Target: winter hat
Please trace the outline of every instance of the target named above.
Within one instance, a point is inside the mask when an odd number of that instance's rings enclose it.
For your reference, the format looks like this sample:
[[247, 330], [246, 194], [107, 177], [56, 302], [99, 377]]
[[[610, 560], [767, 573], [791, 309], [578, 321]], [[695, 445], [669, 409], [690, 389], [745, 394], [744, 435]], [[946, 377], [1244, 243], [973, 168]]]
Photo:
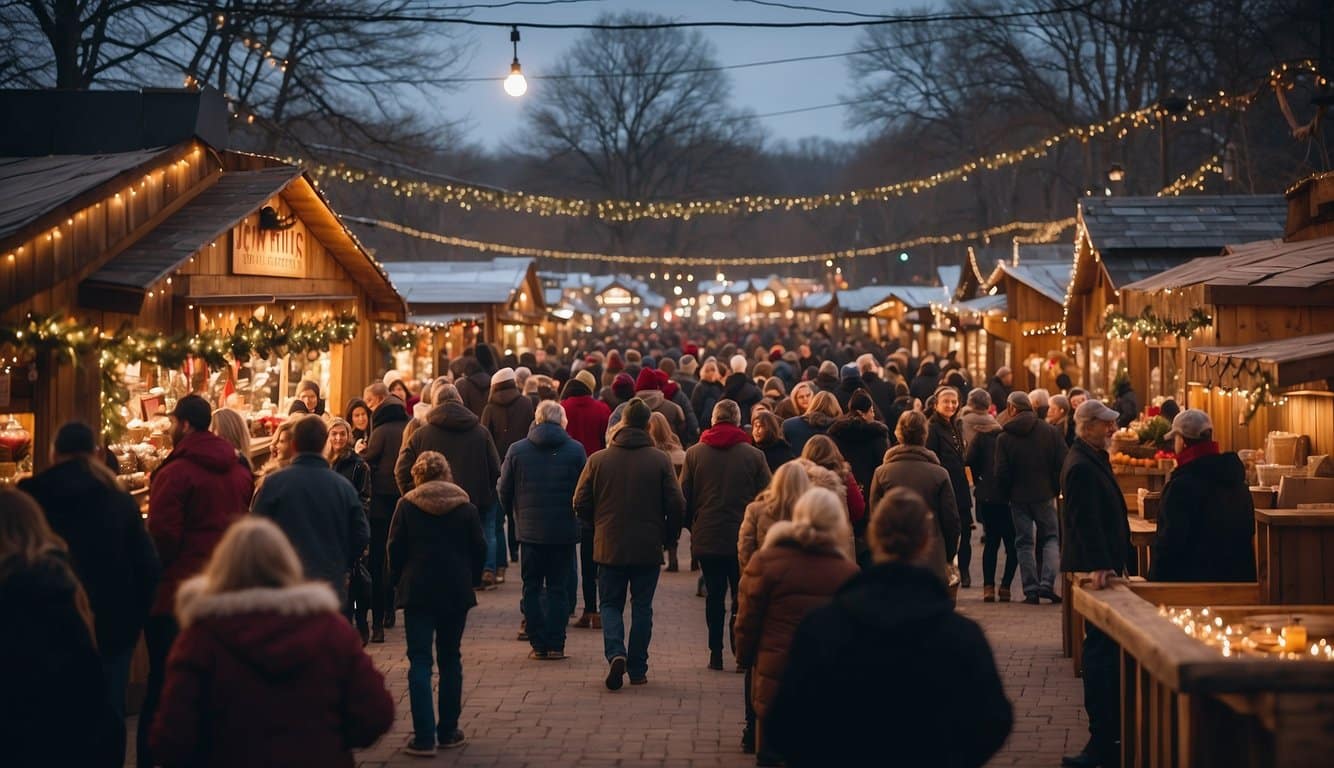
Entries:
[[840, 380], [846, 380], [856, 378], [860, 376], [860, 368], [854, 363], [848, 363], [841, 368], [840, 373]]
[[594, 376], [588, 370], [580, 370], [573, 378], [585, 385], [591, 393], [597, 390], [597, 382]]
[[620, 355], [615, 349], [607, 354], [606, 363], [606, 370], [610, 372], [618, 372], [624, 369], [624, 364]]
[[655, 370], [648, 368], [644, 368], [640, 370], [634, 386], [636, 392], [648, 390], [659, 390], [661, 386]]
[[642, 358], [642, 364], [643, 368], [656, 370], [658, 367], [657, 360], [651, 356]]
[[622, 420], [627, 427], [642, 429], [646, 428], [652, 415], [652, 411], [642, 399], [636, 397], [629, 400], [622, 415]]
[[748, 360], [743, 356], [738, 354], [731, 357], [729, 364], [730, 368], [733, 373], [745, 373], [748, 366]]
[[642, 361], [642, 355], [637, 349], [630, 349], [625, 352], [624, 358], [627, 364], [627, 365], [640, 364]]
[[515, 372], [512, 368], [504, 367], [496, 371], [491, 378], [491, 385], [494, 387], [506, 382], [514, 382], [516, 378]]
[[756, 364], [752, 371], [752, 377], [759, 379], [767, 379], [773, 375], [773, 365], [769, 362], [763, 361]]
[[56, 453], [66, 456], [93, 454], [96, 449], [96, 437], [91, 427], [82, 421], [73, 421], [64, 424], [60, 427], [56, 435], [53, 446]]
[[700, 350], [698, 345], [688, 341], [682, 348], [683, 353], [687, 356], [697, 358]]
[[395, 381], [399, 381], [403, 379], [403, 374], [395, 369], [391, 369], [385, 373], [382, 380], [385, 387], [390, 387]]
[[769, 355], [769, 362], [776, 362], [784, 357], [785, 351], [781, 345], [773, 345], [770, 350]]
[[613, 393], [618, 397], [622, 399], [629, 399], [633, 397], [635, 389], [635, 381], [627, 374], [623, 373], [619, 373], [613, 378], [612, 389]]
[[685, 354], [680, 358], [679, 367], [680, 371], [687, 375], [694, 375], [699, 366], [697, 359], [693, 354]]

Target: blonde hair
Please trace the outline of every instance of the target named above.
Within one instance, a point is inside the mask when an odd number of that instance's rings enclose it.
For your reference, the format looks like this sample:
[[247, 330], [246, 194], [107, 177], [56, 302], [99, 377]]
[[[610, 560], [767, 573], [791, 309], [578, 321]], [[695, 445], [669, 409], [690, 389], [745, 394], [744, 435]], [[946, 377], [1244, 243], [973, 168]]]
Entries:
[[341, 429], [347, 432], [347, 442], [344, 447], [342, 452], [338, 454], [334, 453], [328, 442], [326, 442], [325, 457], [331, 463], [342, 455], [353, 452], [352, 439], [353, 441], [353, 430], [351, 426], [347, 421], [340, 417], [334, 417], [329, 423], [327, 431], [330, 436], [335, 429]]
[[824, 435], [814, 435], [808, 440], [803, 449], [801, 456], [824, 468], [839, 474], [840, 476], [846, 474], [849, 470], [848, 464], [832, 439]]
[[230, 408], [221, 408], [213, 412], [210, 431], [225, 440], [233, 446], [242, 462], [247, 468], [253, 470], [253, 466], [249, 455], [250, 443], [250, 435], [243, 418], [240, 413]]
[[29, 568], [41, 560], [49, 559], [65, 572], [73, 586], [73, 605], [89, 631], [90, 641], [96, 647], [96, 636], [93, 618], [87, 596], [79, 580], [68, 564], [66, 542], [51, 529], [39, 504], [28, 494], [20, 490], [0, 489], [0, 532], [0, 588], [16, 573]]
[[795, 384], [788, 396], [794, 406], [797, 406], [797, 397], [799, 392], [803, 392], [812, 397], [814, 397], [815, 392], [812, 384], [807, 381], [802, 381]]
[[804, 467], [797, 462], [786, 462], [775, 471], [768, 485], [761, 492], [755, 500], [772, 508], [778, 521], [791, 519], [795, 504], [813, 485]]
[[262, 474], [266, 476], [277, 470], [285, 467], [290, 463], [291, 459], [279, 457], [278, 444], [280, 439], [284, 434], [288, 434], [289, 441], [294, 441], [294, 435], [290, 434], [302, 416], [298, 415], [289, 418], [277, 425], [272, 436], [269, 446], [270, 457], [261, 470]]
[[678, 436], [672, 428], [663, 414], [655, 411], [651, 414], [647, 430], [656, 447], [669, 453], [674, 449], [681, 450], [682, 446]]
[[452, 483], [452, 471], [448, 461], [444, 455], [436, 451], [424, 451], [418, 455], [410, 470], [414, 486], [419, 486], [427, 482], [439, 480]]
[[832, 393], [825, 391], [820, 391], [814, 395], [807, 408], [806, 413], [821, 413], [832, 418], [836, 418], [843, 415], [842, 409], [837, 399]]
[[200, 595], [219, 594], [257, 588], [282, 588], [296, 585], [304, 581], [302, 564], [287, 537], [278, 526], [265, 517], [247, 516], [230, 525], [215, 548], [210, 559], [198, 578], [200, 586], [197, 594], [190, 594], [190, 590], [177, 591], [176, 612], [182, 617], [185, 613], [182, 609], [184, 602]]
[[847, 558], [847, 553], [842, 545], [845, 540], [851, 539], [851, 531], [846, 512], [837, 495], [825, 488], [811, 487], [798, 499], [792, 510], [792, 523], [791, 536], [804, 548], [828, 548]]

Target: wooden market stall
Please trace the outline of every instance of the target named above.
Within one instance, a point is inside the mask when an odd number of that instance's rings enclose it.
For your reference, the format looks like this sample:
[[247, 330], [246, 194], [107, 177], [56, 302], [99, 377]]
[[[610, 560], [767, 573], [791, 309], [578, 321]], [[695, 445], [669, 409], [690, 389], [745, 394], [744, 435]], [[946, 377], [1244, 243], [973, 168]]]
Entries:
[[1027, 260], [1017, 263], [1000, 261], [979, 289], [983, 295], [1005, 297], [1004, 312], [983, 316], [982, 324], [993, 346], [1006, 345], [1008, 364], [1015, 374], [1014, 387], [1027, 390], [1041, 387], [1057, 393], [1056, 377], [1063, 372], [1077, 378], [1078, 368], [1062, 362], [1068, 361], [1061, 324], [1065, 294], [1071, 275], [1071, 265], [1068, 260], [1058, 261]]
[[1129, 359], [1125, 339], [1107, 329], [1108, 310], [1119, 308], [1119, 289], [1200, 257], [1217, 256], [1227, 244], [1281, 235], [1284, 199], [1277, 195], [1250, 196], [1088, 197], [1080, 201], [1076, 219], [1074, 264], [1064, 304], [1064, 334], [1082, 378], [1076, 381], [1097, 397], [1109, 396], [1118, 373], [1126, 370], [1139, 393], [1144, 393], [1134, 378], [1144, 376]]
[[[331, 412], [376, 375], [380, 363], [373, 323], [403, 321], [407, 310], [382, 268], [361, 246], [299, 167], [226, 149], [226, 110], [212, 92], [60, 94], [43, 99], [31, 119], [49, 122], [50, 133], [32, 137], [28, 145], [10, 143], [0, 164], [0, 190], [13, 207], [1, 227], [0, 321], [14, 358], [30, 360], [26, 402], [12, 398], [0, 411], [28, 408], [37, 446], [45, 446], [57, 425], [72, 418], [103, 425], [134, 488], [146, 485], [147, 475], [169, 448], [165, 414], [179, 397], [192, 392], [243, 412], [259, 445], [274, 420], [284, 418], [302, 379], [316, 381]], [[84, 134], [68, 128], [71, 118], [96, 128]], [[38, 470], [47, 451], [34, 450]]]
[[[1245, 598], [1245, 589], [1215, 590], [1213, 585], [1130, 584], [1095, 591], [1077, 585], [1072, 594], [1075, 611], [1112, 637], [1121, 648], [1121, 766], [1204, 768], [1227, 765], [1239, 768], [1297, 768], [1321, 763], [1334, 749], [1334, 626], [1334, 608], [1323, 606], [1291, 606], [1279, 613], [1269, 606], [1228, 604]], [[1304, 617], [1304, 640], [1285, 628], [1294, 614]], [[1268, 627], [1290, 642], [1286, 647]]]
[[437, 360], [456, 358], [480, 339], [496, 346], [502, 354], [517, 354], [544, 346], [543, 330], [547, 320], [547, 308], [543, 285], [535, 270], [535, 259], [519, 257], [501, 257], [487, 261], [388, 261], [385, 266], [409, 303], [411, 322], [429, 329]]
[[882, 332], [877, 338], [883, 342], [892, 340], [909, 349], [915, 354], [922, 354], [929, 351], [943, 354], [953, 347], [958, 327], [935, 323], [935, 310], [948, 302], [951, 290], [950, 286], [908, 285], [892, 285], [877, 289], [886, 296], [872, 305], [866, 314], [874, 329]]

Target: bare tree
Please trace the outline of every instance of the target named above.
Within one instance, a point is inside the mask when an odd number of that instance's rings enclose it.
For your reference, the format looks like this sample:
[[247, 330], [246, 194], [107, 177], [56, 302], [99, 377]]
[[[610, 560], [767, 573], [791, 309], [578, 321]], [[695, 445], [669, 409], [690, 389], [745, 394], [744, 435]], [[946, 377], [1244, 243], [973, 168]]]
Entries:
[[[733, 172], [758, 144], [757, 132], [749, 119], [730, 106], [730, 83], [718, 70], [714, 50], [701, 34], [680, 29], [655, 29], [639, 31], [594, 30], [579, 38], [535, 95], [536, 105], [529, 114], [535, 153], [556, 160], [556, 168], [571, 166], [562, 161], [573, 158], [575, 172], [560, 179], [565, 187], [576, 186], [601, 197], [636, 200], [667, 200], [689, 196], [706, 196], [737, 187]], [[614, 247], [623, 249], [637, 228], [633, 225], [611, 224], [609, 229]], [[600, 18], [604, 23], [647, 23], [664, 20], [656, 16], [633, 13]], [[667, 240], [677, 249], [687, 246], [689, 226], [676, 222]]]

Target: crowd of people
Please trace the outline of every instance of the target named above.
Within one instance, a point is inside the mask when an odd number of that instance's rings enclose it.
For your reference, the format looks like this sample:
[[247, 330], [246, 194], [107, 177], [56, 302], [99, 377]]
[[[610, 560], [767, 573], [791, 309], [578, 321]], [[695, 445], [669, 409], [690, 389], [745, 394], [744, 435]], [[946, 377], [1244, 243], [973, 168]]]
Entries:
[[[689, 531], [689, 570], [699, 570], [708, 669], [743, 671], [741, 747], [763, 765], [862, 764], [891, 747], [907, 764], [980, 766], [1004, 743], [1014, 718], [982, 629], [953, 610], [971, 581], [974, 528], [982, 524], [982, 602], [1009, 602], [1017, 570], [1024, 604], [1058, 603], [1057, 571], [1083, 573], [1099, 589], [1133, 569], [1126, 512], [1106, 451], [1122, 414], [1081, 389], [1017, 391], [1007, 367], [980, 383], [952, 357], [829, 342], [826, 336], [713, 327], [676, 333], [634, 329], [507, 358], [479, 342], [432, 381], [416, 382], [391, 369], [334, 416], [313, 383], [303, 383], [262, 467], [252, 467], [244, 420], [191, 394], [172, 409], [173, 452], [151, 477], [147, 523], [104, 465], [91, 427], [66, 423], [54, 437], [51, 467], [4, 494], [0, 533], [0, 606], [23, 618], [0, 644], [14, 690], [0, 719], [19, 730], [6, 747], [37, 763], [55, 745], [82, 751], [80, 765], [119, 765], [126, 752], [124, 720], [130, 657], [142, 631], [150, 666], [135, 748], [138, 765], [352, 764], [352, 750], [375, 742], [393, 723], [393, 703], [363, 646], [382, 642], [402, 609], [412, 727], [404, 752], [425, 757], [462, 744], [462, 643], [476, 595], [505, 585], [515, 563], [522, 583], [518, 627], [533, 662], [565, 662], [567, 627], [602, 631], [608, 690], [648, 684], [654, 598], [662, 570], [677, 571], [682, 530]], [[1167, 580], [1253, 580], [1249, 498], [1236, 454], [1220, 454], [1206, 413], [1186, 409], [1172, 423], [1180, 467], [1167, 487], [1151, 577]], [[1091, 741], [1068, 766], [1112, 765], [1119, 746], [1118, 653], [1112, 640], [1089, 624], [1083, 663]], [[971, 725], [958, 728], [956, 698], [967, 691]], [[89, 739], [61, 739], [73, 716]]]

